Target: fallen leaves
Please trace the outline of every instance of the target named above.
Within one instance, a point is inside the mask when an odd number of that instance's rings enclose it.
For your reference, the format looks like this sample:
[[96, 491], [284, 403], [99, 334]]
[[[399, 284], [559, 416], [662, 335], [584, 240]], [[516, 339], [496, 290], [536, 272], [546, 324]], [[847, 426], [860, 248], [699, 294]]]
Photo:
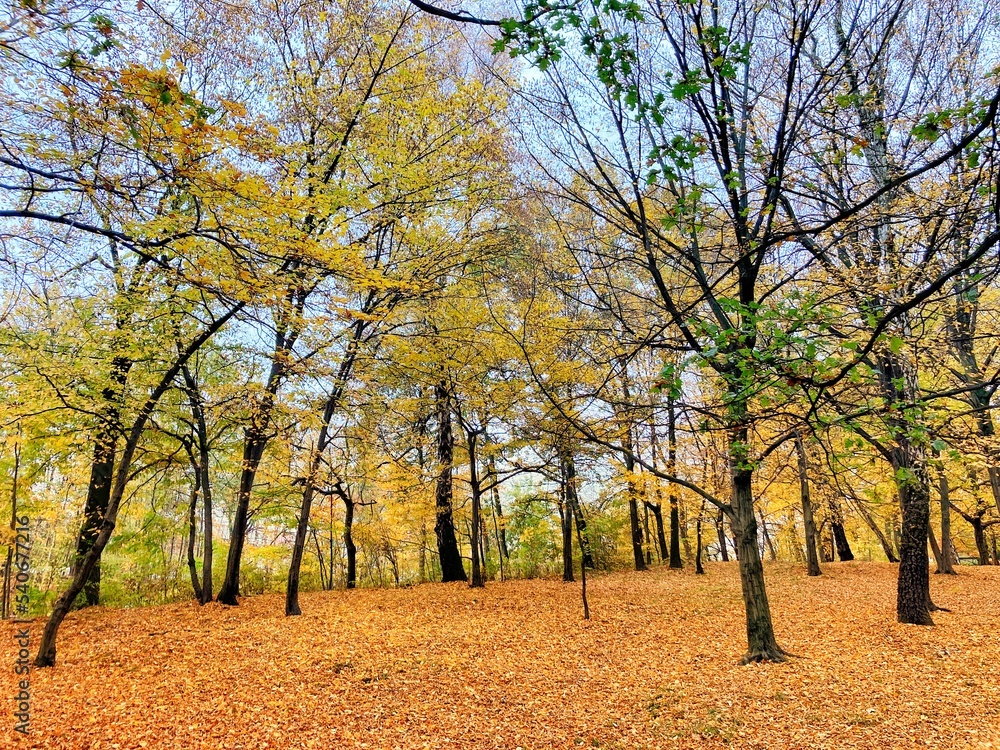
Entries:
[[[578, 586], [549, 580], [491, 583], [485, 591], [455, 585], [428, 585], [407, 589], [303, 594], [303, 617], [284, 618], [281, 596], [250, 597], [237, 608], [192, 603], [127, 611], [91, 610], [72, 614], [63, 627], [57, 668], [32, 672], [32, 734], [23, 739], [4, 726], [0, 746], [96, 750], [100, 748], [674, 748], [1000, 748], [1000, 568], [963, 568], [958, 578], [933, 577], [934, 601], [955, 611], [936, 614], [936, 628], [900, 625], [894, 621], [895, 566], [853, 562], [826, 566], [824, 577], [809, 579], [795, 566], [768, 566], [769, 591], [780, 645], [801, 657], [779, 665], [736, 666], [745, 642], [736, 564], [712, 564], [706, 577], [664, 569], [594, 578], [588, 587], [594, 620], [582, 621]], [[2, 690], [13, 696], [13, 669], [3, 669]], [[6, 637], [0, 658], [13, 665], [14, 651]], [[41, 621], [32, 627], [32, 642], [37, 645]]]

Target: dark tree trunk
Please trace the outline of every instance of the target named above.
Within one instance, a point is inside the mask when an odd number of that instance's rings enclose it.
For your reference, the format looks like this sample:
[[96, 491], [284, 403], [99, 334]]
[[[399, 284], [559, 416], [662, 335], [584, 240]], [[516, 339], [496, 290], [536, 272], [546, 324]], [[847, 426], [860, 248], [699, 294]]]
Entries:
[[467, 430], [467, 446], [469, 462], [471, 493], [471, 575], [470, 588], [481, 588], [485, 586], [485, 579], [483, 571], [483, 562], [480, 558], [481, 530], [481, 500], [482, 494], [477, 461], [477, 442], [478, 432]]
[[[120, 420], [120, 406], [132, 360], [117, 356], [112, 362], [110, 386], [102, 391], [104, 409], [94, 439], [94, 452], [82, 527], [79, 533], [74, 561], [74, 570], [80, 565], [82, 560], [93, 547], [107, 511], [112, 488], [117, 442], [123, 430]], [[98, 558], [83, 589], [85, 606], [95, 606], [99, 604], [101, 570]]]
[[459, 551], [452, 512], [453, 488], [453, 464], [454, 442], [451, 418], [451, 397], [449, 385], [446, 381], [442, 381], [435, 386], [436, 409], [438, 429], [438, 460], [440, 468], [435, 492], [436, 514], [435, 530], [443, 582], [468, 581]]
[[808, 478], [808, 463], [804, 445], [800, 435], [796, 433], [795, 446], [798, 459], [798, 471], [805, 532], [806, 553], [807, 561], [807, 575], [812, 576], [820, 576], [821, 572], [817, 551], [817, 535], [813, 515]]
[[146, 425], [164, 393], [169, 389], [187, 360], [236, 314], [242, 309], [245, 303], [240, 302], [216, 319], [181, 351], [175, 363], [167, 370], [141, 407], [128, 433], [116, 473], [106, 512], [90, 549], [80, 562], [69, 585], [56, 600], [43, 632], [34, 664], [40, 668], [54, 666], [56, 657], [56, 640], [59, 628], [76, 598], [83, 590], [113, 533], [122, 498], [124, 494], [134, 456]]
[[842, 562], [853, 561], [855, 557], [850, 547], [843, 525], [835, 520], [831, 520], [831, 525], [832, 535], [838, 558]]
[[897, 617], [900, 622], [912, 624], [933, 625], [930, 611], [928, 543], [927, 534], [929, 522], [929, 500], [926, 467], [922, 464], [919, 449], [905, 444], [893, 449], [894, 465], [898, 477], [900, 469], [911, 472], [913, 476], [912, 480], [899, 482], [900, 500], [903, 517], [900, 550], [900, 566], [897, 590]]
[[[338, 369], [336, 380], [327, 398], [315, 448], [311, 453], [307, 473], [303, 480], [303, 492], [286, 589], [285, 616], [296, 616], [301, 614], [298, 598], [301, 567], [309, 526], [311, 507], [323, 458], [329, 444], [329, 430], [331, 422], [341, 402], [347, 383], [351, 376], [359, 342], [366, 328], [366, 322], [358, 320], [352, 327], [351, 337]], [[342, 484], [336, 486], [343, 492]], [[350, 502], [348, 497], [345, 502]]]
[[634, 562], [635, 571], [643, 571], [647, 569], [644, 558], [643, 545], [643, 536], [639, 518], [637, 494], [637, 490], [631, 469], [629, 471], [627, 485], [630, 525]]
[[195, 427], [195, 440], [198, 454], [195, 469], [198, 473], [203, 509], [203, 551], [201, 593], [198, 598], [200, 604], [204, 604], [213, 600], [213, 510], [209, 464], [210, 458], [210, 445], [203, 401], [196, 380], [189, 367], [186, 365], [181, 368]]
[[705, 574], [702, 560], [703, 554], [702, 525], [702, 517], [704, 509], [704, 500], [696, 522], [696, 556], [695, 561], [696, 567], [695, 574]]
[[190, 496], [188, 515], [188, 527], [187, 561], [193, 589], [196, 600], [200, 603], [204, 604], [203, 592], [197, 569], [196, 561], [194, 552], [195, 548], [197, 527], [197, 502], [200, 485], [200, 471], [196, 473]]
[[[220, 603], [232, 606], [238, 605], [241, 558], [246, 536], [250, 501], [256, 473], [269, 438], [260, 428], [260, 422], [247, 429], [242, 460], [242, 468], [238, 487], [236, 511], [231, 532], [225, 577], [217, 598]], [[269, 422], [270, 408], [267, 408], [267, 417], [263, 417], [262, 421]]]
[[355, 506], [349, 491], [344, 490], [340, 485], [340, 494], [345, 506], [344, 538], [346, 559], [346, 580], [345, 585], [347, 589], [355, 589], [357, 579], [357, 549], [353, 537], [353, 523]]
[[[669, 567], [673, 569], [681, 569], [683, 565], [680, 552], [680, 531], [679, 498], [676, 485], [672, 483], [668, 500], [670, 509], [670, 534]], [[668, 398], [668, 442], [667, 469], [670, 475], [677, 476], [677, 455], [676, 412], [674, 398]]]
[[731, 452], [734, 465], [732, 477], [733, 483], [733, 497], [731, 520], [738, 550], [738, 558], [742, 589], [746, 612], [748, 651], [740, 662], [744, 664], [763, 661], [785, 661], [786, 653], [776, 644], [757, 538], [757, 525], [752, 493], [752, 472], [739, 466], [747, 435], [744, 430], [739, 443]]
[[563, 572], [563, 582], [574, 582], [574, 572], [572, 546], [573, 528], [573, 522], [571, 510], [566, 502], [561, 502], [559, 507], [562, 544]]
[[666, 539], [661, 505], [658, 503], [651, 503], [647, 501], [646, 505], [649, 511], [652, 512], [656, 529], [657, 541], [660, 556], [662, 560], [668, 560], [670, 556], [669, 548]]
[[730, 559], [727, 547], [727, 540], [724, 527], [724, 514], [720, 509], [716, 521], [716, 527], [720, 550], [721, 558], [723, 562], [729, 562]]
[[586, 521], [583, 515], [578, 493], [575, 460], [572, 450], [562, 452], [562, 458], [565, 486], [566, 500], [575, 523], [577, 535], [583, 561], [582, 563], [585, 567], [594, 568], [594, 561], [588, 534]]

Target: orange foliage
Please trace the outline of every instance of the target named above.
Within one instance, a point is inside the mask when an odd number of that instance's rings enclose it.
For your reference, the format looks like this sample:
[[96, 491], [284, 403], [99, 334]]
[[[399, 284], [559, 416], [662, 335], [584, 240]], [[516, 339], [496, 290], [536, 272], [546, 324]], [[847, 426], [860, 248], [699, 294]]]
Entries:
[[[960, 577], [933, 577], [934, 600], [954, 613], [936, 613], [936, 628], [899, 625], [894, 620], [895, 567], [887, 564], [828, 564], [822, 577], [809, 580], [797, 566], [769, 565], [770, 593], [780, 645], [799, 656], [786, 664], [737, 667], [745, 640], [736, 564], [712, 564], [706, 577], [663, 569], [590, 578], [591, 621], [582, 621], [578, 586], [549, 580], [491, 583], [485, 591], [458, 585], [428, 585], [407, 589], [303, 594], [304, 617], [284, 618], [279, 596], [247, 598], [239, 608], [185, 604], [124, 611], [88, 610], [70, 615], [64, 626], [57, 668], [32, 672], [32, 734], [25, 739], [4, 726], [0, 746], [87, 750], [101, 748], [676, 748], [1000, 748], [1000, 568], [962, 569]], [[5, 624], [0, 690], [13, 697], [14, 647]], [[40, 620], [32, 628], [33, 644], [40, 637]]]

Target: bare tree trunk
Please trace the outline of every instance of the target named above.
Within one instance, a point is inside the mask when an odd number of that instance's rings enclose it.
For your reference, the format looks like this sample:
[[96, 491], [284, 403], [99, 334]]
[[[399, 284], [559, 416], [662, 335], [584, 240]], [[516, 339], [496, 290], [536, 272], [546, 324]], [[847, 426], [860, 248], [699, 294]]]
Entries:
[[466, 430], [469, 462], [471, 493], [471, 565], [471, 576], [470, 587], [481, 588], [485, 586], [485, 582], [480, 555], [481, 533], [481, 489], [476, 451], [478, 432], [471, 430]]
[[721, 558], [723, 562], [729, 562], [729, 555], [727, 547], [727, 540], [723, 523], [724, 519], [724, 514], [720, 509], [716, 521], [716, 527], [720, 550]]
[[950, 510], [949, 486], [947, 477], [942, 467], [939, 478], [939, 494], [941, 518], [941, 554], [936, 573], [956, 575], [952, 553]]
[[760, 515], [760, 521], [763, 537], [766, 545], [768, 549], [771, 560], [773, 562], [777, 561], [777, 554], [776, 549], [769, 533], [763, 511], [761, 508]]
[[436, 514], [435, 531], [443, 582], [468, 581], [462, 561], [455, 532], [452, 509], [453, 491], [453, 457], [454, 443], [451, 418], [451, 393], [447, 381], [441, 381], [435, 387], [436, 408], [438, 428], [438, 460], [440, 468], [435, 492]]
[[801, 499], [804, 521], [808, 576], [814, 576], [821, 575], [817, 551], [817, 541], [816, 528], [814, 523], [808, 478], [808, 463], [804, 445], [800, 434], [795, 435], [795, 446], [798, 458], [798, 469]]
[[196, 472], [190, 495], [188, 514], [188, 526], [187, 561], [196, 600], [200, 603], [204, 603], [203, 592], [198, 574], [194, 551], [195, 547], [197, 527], [197, 502], [201, 478], [196, 466]]

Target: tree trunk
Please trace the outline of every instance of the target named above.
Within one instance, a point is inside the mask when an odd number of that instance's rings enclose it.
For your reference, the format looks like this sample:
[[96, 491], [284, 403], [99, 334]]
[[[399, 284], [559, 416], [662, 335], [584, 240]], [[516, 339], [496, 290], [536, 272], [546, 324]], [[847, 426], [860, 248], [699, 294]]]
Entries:
[[200, 604], [205, 604], [213, 599], [213, 510], [209, 464], [210, 458], [210, 445], [203, 401], [197, 382], [189, 367], [185, 364], [181, 370], [195, 427], [195, 438], [198, 454], [195, 469], [198, 473], [203, 509], [203, 552], [201, 592], [198, 598]]
[[[84, 521], [78, 536], [74, 570], [92, 548], [108, 508], [113, 479], [117, 441], [122, 429], [120, 422], [120, 405], [132, 360], [117, 356], [112, 362], [110, 386], [102, 391], [102, 399], [105, 405], [95, 437], [93, 460], [84, 512]], [[83, 589], [85, 606], [95, 606], [99, 604], [101, 570], [98, 558]]]
[[659, 554], [662, 560], [666, 560], [670, 559], [670, 553], [665, 534], [662, 510], [660, 503], [652, 503], [647, 501], [646, 506], [653, 515], [656, 532]]
[[92, 545], [78, 566], [69, 585], [55, 601], [52, 612], [45, 626], [34, 663], [39, 668], [54, 666], [56, 657], [56, 640], [59, 628], [77, 596], [82, 592], [113, 533], [120, 505], [128, 480], [133, 458], [146, 425], [164, 393], [169, 389], [183, 366], [191, 356], [235, 315], [242, 309], [245, 303], [239, 302], [216, 319], [181, 351], [177, 360], [163, 375], [140, 409], [128, 433], [116, 473], [106, 512], [104, 516]]
[[741, 660], [742, 664], [765, 661], [785, 661], [786, 654], [776, 643], [758, 546], [757, 525], [752, 493], [752, 472], [739, 465], [747, 436], [744, 429], [741, 438], [731, 451], [733, 464], [733, 499], [731, 514], [731, 521], [736, 539], [742, 591], [746, 612], [748, 651]]
[[812, 577], [821, 575], [817, 549], [817, 537], [812, 508], [808, 478], [808, 463], [804, 445], [800, 434], [795, 435], [795, 446], [798, 459], [798, 470], [802, 508], [804, 521], [807, 567], [807, 574]]
[[762, 534], [772, 562], [777, 561], [777, 554], [775, 546], [768, 531], [766, 521], [763, 513], [763, 509], [760, 510], [760, 523]]
[[950, 491], [947, 476], [942, 468], [939, 478], [939, 493], [941, 520], [941, 558], [938, 563], [937, 573], [946, 574], [956, 574], [954, 567], [955, 562], [952, 558], [952, 549], [950, 511]]
[[696, 522], [696, 553], [695, 560], [696, 568], [695, 572], [700, 575], [705, 573], [702, 561], [703, 553], [702, 526], [702, 517], [704, 510], [704, 499]]
[[[670, 534], [669, 567], [673, 569], [681, 569], [683, 565], [680, 552], [680, 530], [679, 497], [676, 485], [672, 482], [668, 499], [670, 510]], [[674, 398], [668, 398], [668, 440], [667, 469], [670, 475], [677, 476], [677, 447], [676, 424], [676, 411]]]
[[352, 531], [355, 507], [353, 500], [350, 495], [349, 491], [342, 491], [341, 497], [345, 505], [344, 537], [346, 560], [346, 580], [345, 585], [347, 589], [355, 589], [357, 580], [357, 549], [353, 539]]
[[481, 531], [481, 486], [479, 477], [477, 457], [477, 441], [478, 433], [473, 431], [467, 431], [467, 446], [469, 461], [471, 496], [471, 575], [470, 588], [482, 588], [486, 585], [483, 570], [483, 562], [480, 557]]
[[573, 526], [572, 512], [568, 504], [561, 501], [559, 506], [562, 543], [563, 573], [563, 582], [574, 582], [574, 572], [572, 546]]
[[200, 603], [204, 603], [202, 586], [198, 574], [194, 551], [195, 547], [197, 527], [197, 502], [200, 484], [200, 471], [197, 470], [190, 495], [188, 514], [188, 532], [187, 559], [189, 571], [196, 600]]
[[635, 571], [643, 571], [647, 569], [644, 558], [643, 543], [643, 537], [638, 510], [637, 490], [633, 472], [629, 468], [627, 483], [628, 500], [631, 536]]
[[902, 445], [893, 450], [894, 468], [900, 477], [900, 469], [914, 474], [912, 480], [899, 481], [900, 501], [902, 512], [902, 525], [900, 551], [900, 566], [897, 590], [897, 617], [900, 622], [923, 625], [933, 625], [930, 613], [928, 544], [927, 535], [929, 521], [929, 499], [926, 469], [921, 460], [920, 449], [908, 444], [906, 438], [901, 438]]
[[575, 523], [576, 531], [584, 566], [593, 569], [595, 565], [591, 548], [586, 521], [583, 515], [578, 493], [575, 460], [572, 450], [566, 450], [563, 454], [563, 468], [565, 479], [566, 500]]
[[834, 543], [838, 557], [841, 562], [853, 561], [855, 558], [851, 549], [842, 523], [835, 520], [831, 520], [831, 527]]
[[453, 492], [453, 463], [454, 441], [451, 418], [451, 393], [447, 381], [441, 381], [435, 387], [436, 406], [438, 429], [438, 459], [440, 470], [437, 480], [435, 497], [436, 513], [435, 530], [442, 576], [442, 582], [468, 581], [459, 550], [454, 525], [452, 508]]
[[723, 562], [729, 562], [730, 559], [727, 547], [727, 540], [723, 523], [724, 519], [724, 514], [720, 509], [716, 521], [716, 527], [720, 550], [721, 558]]
[[[495, 531], [500, 549], [501, 564], [502, 566], [502, 559], [509, 559], [509, 551], [506, 536], [505, 521], [500, 496], [498, 478], [495, 465], [495, 458], [491, 456], [489, 460], [489, 470], [493, 481], [491, 492], [493, 504]], [[577, 523], [583, 524], [585, 529], [585, 522], [581, 520]]]

